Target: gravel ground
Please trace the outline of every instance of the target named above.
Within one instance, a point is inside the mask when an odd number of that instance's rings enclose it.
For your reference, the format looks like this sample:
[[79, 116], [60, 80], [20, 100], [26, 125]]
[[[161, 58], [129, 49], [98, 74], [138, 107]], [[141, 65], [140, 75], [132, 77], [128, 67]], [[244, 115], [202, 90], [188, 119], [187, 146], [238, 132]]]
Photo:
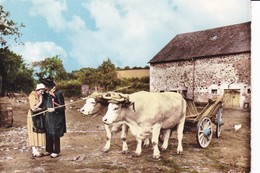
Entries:
[[[201, 173], [218, 172], [227, 172], [231, 173], [242, 172], [250, 172], [250, 112], [242, 110], [224, 110], [224, 119], [225, 123], [221, 129], [222, 131], [219, 139], [213, 137], [211, 143], [208, 148], [204, 149], [200, 148], [196, 142], [195, 133], [196, 135], [196, 127], [191, 125], [186, 124], [185, 127], [183, 143], [184, 152], [180, 155], [176, 154], [177, 141], [175, 131], [171, 137], [168, 149], [161, 153], [161, 158], [158, 160], [153, 160], [151, 147], [144, 148], [141, 157], [134, 157], [133, 152], [135, 151], [136, 141], [129, 131], [127, 138], [130, 152], [126, 154], [121, 154], [121, 142], [119, 138], [120, 134], [114, 134], [110, 151], [104, 154], [101, 150], [106, 141], [105, 131], [100, 116], [92, 117], [83, 116], [77, 111], [85, 102], [81, 102], [67, 107], [66, 112], [68, 131], [61, 140], [62, 152], [59, 158], [51, 158], [47, 156], [39, 158], [32, 157], [30, 149], [27, 145], [26, 115], [29, 107], [25, 97], [18, 101], [14, 99], [10, 100], [14, 108], [14, 120], [13, 127], [9, 128], [0, 128], [0, 173], [19, 172], [115, 172], [179, 172], [197, 172]], [[242, 126], [239, 130], [235, 131], [233, 126], [240, 123]]]

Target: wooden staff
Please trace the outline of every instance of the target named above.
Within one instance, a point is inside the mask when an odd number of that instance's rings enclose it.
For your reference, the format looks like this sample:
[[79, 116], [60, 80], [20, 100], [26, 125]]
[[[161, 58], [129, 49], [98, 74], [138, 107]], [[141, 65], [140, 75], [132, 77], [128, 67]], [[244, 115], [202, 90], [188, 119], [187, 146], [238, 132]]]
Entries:
[[[84, 99], [76, 101], [66, 104], [57, 106], [58, 107], [54, 107], [54, 109], [63, 107], [79, 102], [83, 101], [87, 98], [84, 98]], [[34, 117], [38, 115], [42, 114], [46, 112], [48, 112], [48, 110], [43, 110], [45, 111], [42, 111], [32, 115], [31, 117]], [[29, 115], [28, 117], [30, 117]]]

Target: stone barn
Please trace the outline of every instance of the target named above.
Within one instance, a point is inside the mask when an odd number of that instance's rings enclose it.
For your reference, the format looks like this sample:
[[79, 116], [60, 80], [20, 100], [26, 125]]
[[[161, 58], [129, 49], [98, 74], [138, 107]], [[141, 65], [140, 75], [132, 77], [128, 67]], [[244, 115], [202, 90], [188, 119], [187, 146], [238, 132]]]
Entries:
[[191, 98], [198, 102], [207, 102], [209, 98], [212, 98], [218, 96], [224, 96], [224, 104], [226, 108], [249, 108], [250, 104], [251, 86], [251, 67], [250, 63], [251, 51], [251, 22], [250, 22], [210, 29], [196, 32], [186, 33], [177, 35], [160, 51], [149, 61], [150, 65], [150, 91], [157, 92], [171, 91], [172, 92], [180, 92], [186, 97]]

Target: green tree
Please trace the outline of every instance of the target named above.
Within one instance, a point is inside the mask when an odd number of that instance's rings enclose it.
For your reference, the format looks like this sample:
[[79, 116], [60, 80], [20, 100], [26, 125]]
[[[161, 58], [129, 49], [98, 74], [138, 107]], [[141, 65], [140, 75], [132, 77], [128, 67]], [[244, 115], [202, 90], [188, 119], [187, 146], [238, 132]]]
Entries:
[[40, 80], [46, 77], [50, 76], [54, 78], [54, 79], [59, 81], [60, 80], [66, 80], [68, 77], [68, 75], [63, 65], [63, 63], [61, 59], [57, 56], [49, 58], [47, 58], [41, 61], [33, 62], [33, 67], [35, 70], [35, 74], [39, 79]]
[[14, 82], [16, 78], [17, 74], [17, 69], [19, 69], [20, 65], [22, 62], [22, 60], [20, 56], [18, 56], [12, 52], [7, 49], [5, 49], [1, 48], [0, 51], [0, 74], [2, 77], [2, 90], [3, 92], [10, 91], [14, 91]]
[[0, 74], [2, 77], [2, 92], [12, 92], [24, 90], [23, 91], [31, 90], [33, 86], [34, 81], [32, 75], [32, 70], [28, 69], [25, 65], [23, 61], [22, 57], [8, 50], [9, 49], [0, 48]]
[[97, 69], [97, 77], [96, 79], [99, 85], [105, 89], [106, 91], [113, 90], [115, 89], [119, 82], [117, 76], [116, 68], [114, 64], [113, 64], [109, 58], [107, 59], [109, 60], [103, 62]]
[[15, 83], [14, 90], [20, 92], [24, 92], [28, 94], [29, 93], [33, 90], [34, 90], [34, 84], [33, 73], [33, 69], [27, 68], [25, 64], [21, 64], [17, 74], [16, 78], [14, 82]]
[[131, 68], [129, 66], [125, 66], [124, 70], [130, 70]]
[[81, 71], [81, 75], [80, 77], [82, 84], [86, 84], [90, 86], [90, 87], [94, 87], [99, 85], [97, 80], [98, 76], [98, 72], [97, 69], [89, 68], [85, 68], [80, 70]]
[[82, 83], [80, 84], [86, 85], [84, 84], [91, 86], [95, 86], [96, 82], [96, 76], [97, 70], [93, 68], [81, 68], [80, 70], [76, 70], [71, 72], [72, 73], [68, 73], [68, 80], [77, 80]]
[[8, 46], [7, 42], [6, 37], [11, 38], [9, 37], [14, 37], [14, 41], [17, 43], [21, 43], [20, 42], [19, 40], [22, 34], [19, 31], [19, 27], [26, 27], [22, 24], [19, 25], [21, 26], [17, 26], [17, 22], [16, 24], [13, 20], [9, 19], [10, 15], [10, 13], [5, 11], [4, 10], [2, 5], [0, 5], [0, 48], [8, 48]]
[[[22, 24], [18, 25], [14, 21], [10, 19], [10, 13], [5, 11], [2, 5], [0, 5], [0, 77], [2, 80], [0, 84], [0, 94], [4, 94], [4, 92], [8, 91], [12, 92], [22, 90], [30, 90], [33, 86], [33, 79], [30, 70], [26, 68], [21, 57], [12, 52], [8, 49], [8, 45], [9, 45], [6, 40], [11, 41], [11, 37], [17, 43], [21, 43], [20, 38], [22, 34], [19, 31], [19, 27], [26, 27]], [[17, 81], [21, 79], [21, 80], [24, 83], [20, 83], [23, 85], [18, 85]]]

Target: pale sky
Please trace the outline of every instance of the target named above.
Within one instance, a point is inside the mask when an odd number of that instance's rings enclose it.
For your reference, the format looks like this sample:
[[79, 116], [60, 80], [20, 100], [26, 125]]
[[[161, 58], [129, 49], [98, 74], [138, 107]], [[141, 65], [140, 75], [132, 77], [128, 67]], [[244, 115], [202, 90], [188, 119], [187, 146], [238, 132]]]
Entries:
[[22, 40], [25, 46], [12, 45], [12, 50], [18, 54], [23, 56], [24, 60], [29, 64], [33, 61], [37, 61], [58, 55], [62, 58], [67, 73], [85, 67], [91, 67], [96, 68], [105, 60], [109, 58], [116, 66], [121, 67], [129, 66], [132, 67], [149, 65], [148, 61], [154, 57], [168, 42], [178, 34], [214, 28], [229, 25], [251, 21], [251, 6], [250, 1], [246, 0], [159, 0], [50, 0], [0, 0], [3, 6], [5, 11], [10, 11], [12, 19], [17, 23], [23, 23], [27, 26], [19, 30], [23, 33]]

